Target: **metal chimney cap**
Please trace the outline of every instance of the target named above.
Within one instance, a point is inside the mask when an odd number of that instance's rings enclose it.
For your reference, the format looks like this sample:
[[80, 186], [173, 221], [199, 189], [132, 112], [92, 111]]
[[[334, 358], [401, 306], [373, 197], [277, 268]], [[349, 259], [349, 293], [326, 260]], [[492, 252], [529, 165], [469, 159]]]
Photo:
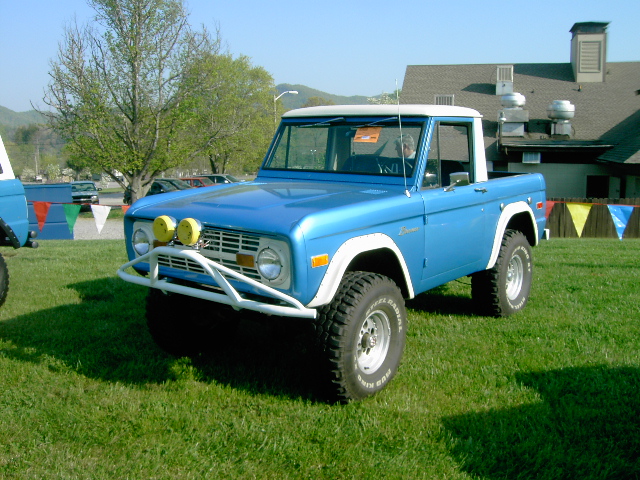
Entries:
[[525, 105], [526, 101], [525, 96], [516, 92], [512, 92], [514, 93], [509, 93], [501, 96], [501, 105], [506, 108], [519, 108]]
[[575, 114], [575, 105], [571, 104], [571, 102], [567, 100], [554, 100], [547, 108], [547, 114], [549, 118], [553, 119], [564, 120], [568, 120], [573, 118]]

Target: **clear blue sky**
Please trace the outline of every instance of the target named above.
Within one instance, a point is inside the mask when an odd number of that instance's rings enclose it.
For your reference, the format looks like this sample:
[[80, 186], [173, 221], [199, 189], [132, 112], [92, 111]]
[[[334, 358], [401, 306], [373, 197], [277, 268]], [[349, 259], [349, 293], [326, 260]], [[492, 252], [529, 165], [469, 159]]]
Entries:
[[[561, 63], [569, 61], [570, 29], [575, 22], [596, 21], [609, 22], [608, 61], [640, 61], [640, 2], [636, 0], [543, 0], [488, 2], [473, 0], [444, 1], [440, 0], [358, 1], [340, 0], [307, 1], [301, 0], [187, 0], [191, 24], [195, 27], [204, 25], [213, 32], [218, 25], [230, 53], [250, 56], [254, 65], [263, 67], [273, 76], [275, 83], [302, 84], [331, 94], [371, 96], [394, 90], [397, 82], [401, 88], [407, 64]], [[75, 17], [80, 24], [88, 22], [93, 12], [84, 0], [0, 0], [0, 105], [19, 112], [31, 109], [31, 103], [43, 107], [43, 91], [49, 81], [48, 71], [63, 35], [63, 27]]]

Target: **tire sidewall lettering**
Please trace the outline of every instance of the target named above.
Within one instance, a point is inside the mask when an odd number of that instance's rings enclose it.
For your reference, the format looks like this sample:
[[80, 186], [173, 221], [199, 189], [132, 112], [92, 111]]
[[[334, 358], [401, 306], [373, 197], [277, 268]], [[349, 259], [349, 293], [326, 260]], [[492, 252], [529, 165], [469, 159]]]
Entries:
[[[523, 245], [517, 245], [514, 249], [510, 257], [512, 259], [517, 256], [521, 257], [523, 261], [523, 265], [527, 274], [530, 274], [532, 270], [532, 265], [530, 253]], [[512, 302], [505, 294], [505, 300], [514, 312], [522, 310], [528, 299], [528, 295], [523, 292], [528, 291], [531, 286], [523, 285], [521, 290], [518, 294], [517, 303]], [[505, 267], [508, 268], [508, 261]]]
[[381, 297], [372, 303], [367, 309], [365, 313], [363, 318], [368, 318], [374, 311], [379, 309], [378, 307], [386, 305], [392, 309], [399, 331], [403, 331], [404, 325], [401, 310], [397, 303], [393, 299], [389, 297]]

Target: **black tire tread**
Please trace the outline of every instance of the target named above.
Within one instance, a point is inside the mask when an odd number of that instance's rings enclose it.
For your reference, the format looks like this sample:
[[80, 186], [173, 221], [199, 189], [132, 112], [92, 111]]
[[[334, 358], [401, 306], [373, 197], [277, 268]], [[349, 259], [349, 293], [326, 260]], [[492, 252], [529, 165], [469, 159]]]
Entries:
[[494, 266], [490, 269], [475, 273], [472, 277], [472, 299], [479, 309], [479, 313], [486, 316], [501, 317], [508, 315], [509, 313], [500, 299], [500, 271], [504, 262], [509, 262], [510, 258], [506, 258], [505, 252], [511, 242], [516, 242], [519, 236], [526, 242], [526, 238], [522, 232], [516, 230], [507, 229], [504, 234], [502, 240], [499, 253]]
[[4, 304], [8, 293], [10, 280], [8, 268], [4, 257], [0, 253], [0, 306]]
[[360, 299], [365, 296], [367, 292], [379, 285], [388, 284], [396, 288], [396, 284], [390, 279], [382, 275], [368, 272], [357, 271], [346, 273], [332, 301], [320, 309], [319, 315], [314, 324], [316, 340], [329, 364], [330, 380], [334, 388], [333, 394], [340, 402], [363, 399], [348, 389], [347, 380], [344, 375], [346, 357], [344, 353], [347, 340], [345, 332], [354, 311], [357, 307]]

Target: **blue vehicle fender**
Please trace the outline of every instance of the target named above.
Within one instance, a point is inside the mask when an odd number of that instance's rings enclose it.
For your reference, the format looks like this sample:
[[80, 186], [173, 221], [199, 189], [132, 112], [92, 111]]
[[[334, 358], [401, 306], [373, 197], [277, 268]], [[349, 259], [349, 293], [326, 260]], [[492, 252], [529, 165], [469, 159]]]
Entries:
[[335, 253], [329, 264], [315, 296], [307, 306], [309, 308], [315, 308], [329, 303], [334, 297], [347, 268], [353, 259], [358, 255], [364, 252], [382, 249], [388, 249], [394, 253], [401, 267], [407, 286], [409, 298], [413, 298], [415, 294], [408, 267], [401, 251], [397, 245], [388, 235], [381, 233], [375, 233], [351, 238], [342, 244]]
[[518, 201], [505, 206], [502, 211], [498, 220], [491, 253], [486, 269], [490, 269], [494, 266], [499, 254], [503, 237], [509, 222], [514, 216], [522, 213], [529, 214], [534, 235], [531, 237], [535, 239], [533, 246], [537, 245], [539, 237], [538, 234], [538, 228], [533, 210], [525, 201]]

